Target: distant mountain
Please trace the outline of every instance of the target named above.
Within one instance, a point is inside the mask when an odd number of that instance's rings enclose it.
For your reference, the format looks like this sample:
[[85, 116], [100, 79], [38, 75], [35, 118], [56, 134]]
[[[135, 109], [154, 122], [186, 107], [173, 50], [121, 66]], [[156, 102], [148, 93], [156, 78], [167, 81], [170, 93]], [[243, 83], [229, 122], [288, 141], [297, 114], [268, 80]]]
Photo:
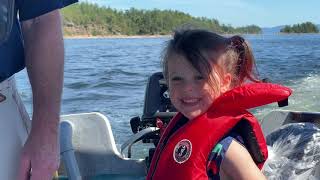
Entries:
[[285, 26], [283, 25], [279, 26], [273, 27], [268, 27], [262, 28], [262, 34], [275, 34], [280, 32], [280, 30]]
[[[269, 27], [261, 28], [262, 30], [262, 34], [274, 34], [279, 33], [282, 28], [284, 28], [285, 25], [280, 25], [282, 26]], [[320, 31], [320, 24], [317, 25], [317, 26]]]

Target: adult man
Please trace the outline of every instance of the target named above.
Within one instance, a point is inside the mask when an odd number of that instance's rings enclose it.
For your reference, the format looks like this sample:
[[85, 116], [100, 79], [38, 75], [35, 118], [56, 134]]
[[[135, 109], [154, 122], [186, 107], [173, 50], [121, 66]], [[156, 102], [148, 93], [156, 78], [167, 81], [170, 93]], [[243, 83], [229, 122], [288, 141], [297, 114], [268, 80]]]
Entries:
[[[28, 179], [30, 175], [31, 180], [46, 180], [51, 178], [54, 172], [58, 168], [59, 162], [59, 153], [58, 132], [61, 94], [62, 90], [64, 55], [63, 41], [59, 9], [78, 0], [0, 0], [0, 76], [0, 165], [0, 179], [7, 180], [17, 179], [22, 180]], [[30, 122], [19, 97], [15, 87], [14, 78], [11, 76], [25, 67], [26, 65], [33, 94], [33, 108], [32, 123], [31, 130], [29, 127]], [[19, 13], [19, 19], [16, 17]]]

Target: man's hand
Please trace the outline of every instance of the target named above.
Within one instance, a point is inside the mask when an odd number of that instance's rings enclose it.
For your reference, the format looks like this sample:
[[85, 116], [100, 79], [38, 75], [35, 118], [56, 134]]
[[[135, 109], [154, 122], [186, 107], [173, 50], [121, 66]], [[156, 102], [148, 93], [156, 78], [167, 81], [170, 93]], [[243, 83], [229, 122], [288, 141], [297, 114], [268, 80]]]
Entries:
[[64, 54], [63, 40], [59, 10], [55, 10], [36, 18], [22, 22], [22, 30], [24, 42], [26, 66], [32, 89], [33, 99], [33, 108], [32, 129], [22, 151], [22, 158], [20, 162], [19, 180], [24, 180], [28, 179], [31, 171], [31, 180], [50, 180], [54, 172], [58, 168], [59, 162], [59, 156], [58, 131], [63, 78]]
[[[47, 180], [52, 179], [54, 172], [58, 169], [59, 165], [59, 145], [57, 136], [56, 127], [53, 128], [47, 132], [42, 132], [40, 131], [36, 132], [32, 132], [28, 138], [22, 151], [20, 165], [19, 176], [19, 180], [35, 180]], [[45, 119], [41, 121], [46, 121]]]

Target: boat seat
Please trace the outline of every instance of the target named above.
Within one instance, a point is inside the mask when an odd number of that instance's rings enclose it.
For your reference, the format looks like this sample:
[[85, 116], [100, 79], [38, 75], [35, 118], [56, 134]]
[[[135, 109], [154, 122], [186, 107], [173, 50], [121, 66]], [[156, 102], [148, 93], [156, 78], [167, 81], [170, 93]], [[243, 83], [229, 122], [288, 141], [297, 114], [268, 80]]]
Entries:
[[271, 112], [264, 117], [261, 122], [261, 126], [265, 136], [269, 135], [272, 131], [278, 128], [283, 125], [291, 123], [296, 123], [307, 122], [312, 123], [315, 125], [319, 128], [320, 128], [320, 112], [307, 112], [297, 111], [281, 110], [277, 110]]
[[93, 113], [89, 113], [66, 115], [61, 117], [60, 130], [60, 151], [63, 164], [70, 180], [86, 179], [86, 177], [91, 177], [105, 174], [112, 175], [126, 175], [145, 176], [145, 171], [146, 169], [144, 159], [130, 159], [122, 156], [117, 149], [109, 121], [104, 115], [95, 112]]

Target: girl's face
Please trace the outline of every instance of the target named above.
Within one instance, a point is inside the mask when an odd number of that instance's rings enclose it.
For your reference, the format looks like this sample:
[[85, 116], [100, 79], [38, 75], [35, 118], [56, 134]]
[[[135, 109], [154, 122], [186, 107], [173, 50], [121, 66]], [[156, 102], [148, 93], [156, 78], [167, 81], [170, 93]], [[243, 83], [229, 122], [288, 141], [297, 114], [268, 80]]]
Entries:
[[[229, 88], [225, 87], [224, 83], [220, 83], [221, 85], [219, 94], [214, 93], [208, 81], [208, 77], [204, 77], [182, 56], [173, 56], [168, 62], [167, 66], [168, 70], [168, 79], [169, 93], [171, 101], [177, 110], [183, 114], [186, 117], [191, 120], [200, 115], [206, 112], [213, 102], [221, 93], [225, 92]], [[221, 80], [213, 70], [213, 75], [216, 76], [219, 82], [226, 82]], [[229, 76], [226, 78], [229, 79]]]

